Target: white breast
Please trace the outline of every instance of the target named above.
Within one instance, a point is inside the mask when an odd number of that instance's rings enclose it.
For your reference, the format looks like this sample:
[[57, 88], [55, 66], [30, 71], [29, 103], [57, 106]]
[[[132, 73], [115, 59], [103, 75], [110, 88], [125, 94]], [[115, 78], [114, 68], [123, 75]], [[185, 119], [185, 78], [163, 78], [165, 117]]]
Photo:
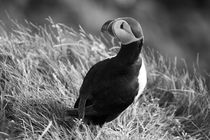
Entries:
[[135, 103], [139, 98], [139, 96], [143, 93], [145, 86], [146, 88], [147, 80], [147, 74], [145, 64], [143, 57], [141, 57], [142, 59], [142, 65], [140, 69], [138, 78], [139, 84], [139, 90], [137, 96], [135, 98]]

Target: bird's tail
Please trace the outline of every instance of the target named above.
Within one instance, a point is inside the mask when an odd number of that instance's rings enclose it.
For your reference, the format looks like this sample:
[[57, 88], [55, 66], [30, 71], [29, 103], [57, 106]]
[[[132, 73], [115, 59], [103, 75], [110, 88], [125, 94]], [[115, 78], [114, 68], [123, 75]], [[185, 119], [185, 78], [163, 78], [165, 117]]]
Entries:
[[78, 109], [76, 108], [72, 108], [67, 110], [66, 109], [65, 116], [75, 117], [78, 117]]

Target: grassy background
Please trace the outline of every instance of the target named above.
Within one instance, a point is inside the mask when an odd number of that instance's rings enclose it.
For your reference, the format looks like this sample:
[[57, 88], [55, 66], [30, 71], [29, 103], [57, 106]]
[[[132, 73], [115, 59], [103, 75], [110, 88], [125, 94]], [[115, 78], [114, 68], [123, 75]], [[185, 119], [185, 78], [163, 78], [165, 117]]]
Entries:
[[[27, 22], [26, 26], [22, 26], [14, 22], [10, 33], [5, 30], [5, 25], [1, 24], [0, 29], [0, 92], [1, 96], [0, 101], [0, 138], [5, 139], [53, 139], [57, 140], [64, 139], [129, 139], [156, 140], [160, 139], [168, 140], [191, 139], [210, 139], [210, 128], [209, 99], [205, 84], [205, 79], [201, 77], [195, 68], [193, 72], [189, 73], [184, 60], [175, 59], [169, 59], [146, 46], [144, 46], [143, 54], [147, 63], [148, 79], [148, 84], [145, 93], [139, 101], [139, 103], [133, 104], [116, 119], [111, 122], [106, 124], [101, 128], [93, 126], [79, 125], [78, 120], [71, 118], [67, 119], [64, 115], [66, 109], [72, 107], [78, 95], [78, 91], [82, 82], [84, 76], [90, 67], [97, 62], [106, 58], [114, 56], [119, 49], [119, 45], [112, 39], [107, 39], [104, 37], [98, 38], [87, 33], [81, 28], [79, 32], [75, 32], [73, 29], [61, 24], [56, 24], [50, 19], [48, 19], [50, 24], [44, 27], [39, 27]], [[184, 67], [178, 67], [177, 64], [181, 64]]]

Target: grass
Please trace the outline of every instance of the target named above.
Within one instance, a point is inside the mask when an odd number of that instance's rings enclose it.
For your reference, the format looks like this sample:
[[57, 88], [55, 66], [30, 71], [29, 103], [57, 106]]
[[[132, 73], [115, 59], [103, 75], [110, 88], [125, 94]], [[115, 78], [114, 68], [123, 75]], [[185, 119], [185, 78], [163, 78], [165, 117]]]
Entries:
[[[180, 140], [187, 139], [191, 140], [198, 139], [210, 139], [210, 127], [209, 98], [207, 89], [205, 85], [205, 79], [195, 70], [190, 73], [184, 61], [185, 60], [171, 59], [163, 56], [159, 53], [145, 46], [143, 52], [147, 64], [148, 78], [148, 84], [143, 97], [139, 100], [139, 104], [133, 104], [116, 119], [111, 122], [106, 124], [101, 128], [93, 126], [79, 125], [79, 121], [73, 118], [66, 119], [64, 113], [67, 108], [72, 107], [78, 95], [78, 91], [82, 82], [83, 77], [91, 66], [97, 62], [106, 58], [114, 56], [119, 49], [118, 44], [113, 40], [110, 41], [104, 37], [98, 38], [87, 33], [81, 28], [78, 32], [62, 24], [56, 24], [49, 18], [49, 24], [44, 27], [36, 26], [26, 21], [25, 27], [14, 22], [11, 31], [6, 31], [3, 22], [0, 26], [0, 78], [0, 139], [40, 139], [64, 140], [69, 139], [126, 139], [137, 140]], [[181, 63], [182, 67], [179, 67]]]

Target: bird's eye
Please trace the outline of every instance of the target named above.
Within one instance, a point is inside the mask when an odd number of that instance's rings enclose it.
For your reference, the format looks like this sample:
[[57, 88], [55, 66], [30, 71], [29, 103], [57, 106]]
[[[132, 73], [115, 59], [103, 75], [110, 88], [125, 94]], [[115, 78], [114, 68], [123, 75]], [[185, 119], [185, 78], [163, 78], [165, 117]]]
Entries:
[[121, 26], [120, 24], [120, 29], [123, 29], [124, 25], [124, 22], [122, 22]]

